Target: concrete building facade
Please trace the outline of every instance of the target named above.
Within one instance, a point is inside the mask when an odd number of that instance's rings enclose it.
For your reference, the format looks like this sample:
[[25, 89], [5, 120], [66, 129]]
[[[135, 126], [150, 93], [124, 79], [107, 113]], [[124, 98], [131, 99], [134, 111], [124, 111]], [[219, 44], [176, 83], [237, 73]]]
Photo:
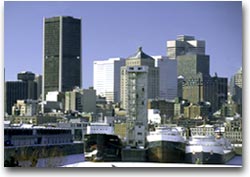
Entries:
[[92, 89], [94, 88], [90, 88], [88, 89], [83, 89], [83, 99], [82, 101], [83, 107], [82, 111], [88, 113], [94, 113], [95, 115], [96, 111], [96, 90]]
[[148, 88], [148, 80], [149, 66], [125, 66], [127, 67], [122, 67], [121, 71], [123, 79], [123, 89], [122, 94], [124, 91], [124, 106], [127, 112], [127, 145], [133, 147], [145, 147], [145, 138], [147, 134], [147, 127], [148, 129], [147, 122], [148, 124], [147, 115], [147, 110]]
[[72, 91], [65, 92], [65, 111], [68, 112], [75, 112], [75, 111], [91, 113], [89, 112], [96, 113], [96, 91], [92, 88], [86, 89], [82, 89], [76, 88]]
[[125, 109], [129, 108], [128, 107], [126, 102], [128, 95], [126, 90], [127, 88], [127, 80], [128, 78], [127, 71], [129, 67], [133, 68], [134, 67], [143, 69], [145, 67], [138, 67], [141, 66], [147, 66], [147, 80], [145, 81], [147, 86], [147, 98], [153, 98], [151, 99], [158, 98], [159, 96], [159, 68], [155, 67], [155, 62], [153, 58], [143, 52], [141, 47], [140, 47], [135, 54], [131, 56], [126, 59], [125, 67], [121, 67], [121, 97], [120, 95], [121, 101], [121, 107]]
[[68, 112], [73, 112], [77, 111], [82, 112], [82, 95], [79, 90], [74, 89], [73, 91], [69, 91], [65, 92], [65, 111]]

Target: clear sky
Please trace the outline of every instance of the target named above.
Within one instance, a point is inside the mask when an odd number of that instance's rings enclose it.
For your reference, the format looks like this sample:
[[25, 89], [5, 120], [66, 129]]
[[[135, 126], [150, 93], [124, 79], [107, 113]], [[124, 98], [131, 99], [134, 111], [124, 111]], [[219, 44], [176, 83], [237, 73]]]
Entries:
[[150, 2], [88, 2], [48, 2], [50, 1], [36, 2], [29, 1], [25, 2], [13, 2], [9, 1], [4, 3], [4, 53], [5, 81], [17, 80], [17, 73], [23, 71], [30, 71], [38, 74], [42, 74], [42, 41], [43, 17], [62, 16], [82, 17], [82, 43], [83, 87], [86, 88], [93, 85], [92, 81], [93, 77], [93, 61], [107, 59], [113, 57], [127, 57], [136, 52], [138, 47], [142, 46], [144, 52], [150, 55], [166, 55], [166, 41], [176, 39], [177, 35], [183, 34], [195, 36], [196, 39], [206, 41], [206, 54], [210, 55], [210, 74], [213, 75], [216, 71], [218, 76], [227, 77], [231, 77], [242, 65], [242, 5], [240, 1], [202, 2], [170, 2], [166, 1]]

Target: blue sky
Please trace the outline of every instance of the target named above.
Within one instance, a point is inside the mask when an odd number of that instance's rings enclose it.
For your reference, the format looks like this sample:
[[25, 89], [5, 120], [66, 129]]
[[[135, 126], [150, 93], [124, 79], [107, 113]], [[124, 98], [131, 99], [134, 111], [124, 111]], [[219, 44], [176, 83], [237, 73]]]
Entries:
[[242, 9], [241, 2], [226, 1], [218, 2], [214, 1], [208, 2], [170, 2], [166, 1], [152, 2], [81, 2], [52, 2], [46, 1], [40, 2], [36, 1], [18, 2], [13, 2], [9, 1], [4, 3], [4, 54], [5, 80], [16, 80], [18, 72], [25, 71], [30, 71], [38, 74], [42, 74], [42, 39], [43, 17], [49, 17], [62, 15], [82, 18], [82, 43], [83, 87], [86, 88], [93, 85], [92, 81], [93, 77], [93, 61], [107, 59], [113, 57], [127, 57], [136, 52], [138, 46], [142, 46], [145, 53], [152, 55], [166, 55], [166, 40], [175, 40], [178, 34], [194, 35], [197, 40], [206, 40], [206, 54], [210, 55], [210, 72], [212, 76], [216, 71], [220, 77], [231, 77], [242, 65]]

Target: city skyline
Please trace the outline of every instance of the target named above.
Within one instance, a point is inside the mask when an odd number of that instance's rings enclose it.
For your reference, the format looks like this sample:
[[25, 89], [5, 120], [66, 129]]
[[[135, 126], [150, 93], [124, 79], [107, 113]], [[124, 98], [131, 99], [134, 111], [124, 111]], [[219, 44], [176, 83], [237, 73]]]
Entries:
[[[55, 160], [59, 157], [67, 158], [68, 155], [81, 155], [80, 163], [99, 162], [111, 162], [113, 166], [118, 167], [114, 162], [167, 163], [184, 164], [234, 165], [242, 167], [243, 128], [242, 66], [243, 59], [242, 2], [214, 2], [210, 1], [202, 2], [155, 2], [151, 1], [135, 2], [89, 2], [32, 2], [5, 2], [5, 31], [4, 82], [4, 167], [11, 167], [60, 167], [67, 167], [65, 162], [40, 164], [39, 160]], [[8, 79], [17, 72], [15, 79]], [[55, 150], [58, 154], [50, 154]], [[79, 148], [79, 152], [72, 147]]]
[[[142, 46], [144, 51], [151, 56], [156, 55], [167, 55], [166, 41], [173, 40], [180, 34], [196, 36], [197, 39], [206, 41], [206, 54], [210, 56], [210, 74], [213, 75], [217, 72], [218, 76], [230, 78], [242, 65], [242, 12], [241, 1], [237, 2], [5, 2], [5, 24], [4, 28], [5, 34], [5, 80], [16, 80], [16, 74], [24, 70], [38, 74], [42, 74], [42, 21], [43, 17], [63, 16], [71, 16], [82, 19], [82, 61], [83, 79], [82, 81], [83, 89], [93, 85], [93, 61], [117, 57], [126, 58], [138, 48], [138, 46]], [[22, 64], [20, 67], [20, 60], [22, 60]], [[189, 20], [183, 20], [184, 17]]]

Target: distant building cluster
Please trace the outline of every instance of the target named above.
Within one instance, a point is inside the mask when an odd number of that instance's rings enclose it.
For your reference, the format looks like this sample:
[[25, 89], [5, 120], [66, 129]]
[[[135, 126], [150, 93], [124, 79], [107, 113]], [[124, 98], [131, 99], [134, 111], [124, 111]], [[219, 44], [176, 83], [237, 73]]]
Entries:
[[242, 67], [230, 80], [230, 85], [228, 85], [228, 78], [220, 77], [217, 74], [210, 76], [210, 57], [206, 52], [205, 40], [196, 40], [194, 36], [179, 35], [176, 40], [170, 40], [166, 42], [166, 55], [149, 56], [139, 47], [135, 54], [124, 57], [110, 58], [103, 60], [97, 60], [93, 62], [93, 87], [82, 89], [82, 59], [81, 30], [81, 19], [65, 16], [44, 18], [43, 25], [43, 75], [37, 75], [28, 71], [17, 73], [17, 81], [5, 81], [5, 119], [17, 123], [42, 124], [65, 127], [71, 127], [75, 140], [81, 140], [86, 129], [86, 122], [100, 122], [109, 117], [114, 117], [113, 122], [115, 129], [131, 146], [145, 146], [145, 134], [151, 124], [161, 124], [174, 123], [186, 126], [192, 126], [209, 121], [217, 123], [229, 117], [242, 116]]

